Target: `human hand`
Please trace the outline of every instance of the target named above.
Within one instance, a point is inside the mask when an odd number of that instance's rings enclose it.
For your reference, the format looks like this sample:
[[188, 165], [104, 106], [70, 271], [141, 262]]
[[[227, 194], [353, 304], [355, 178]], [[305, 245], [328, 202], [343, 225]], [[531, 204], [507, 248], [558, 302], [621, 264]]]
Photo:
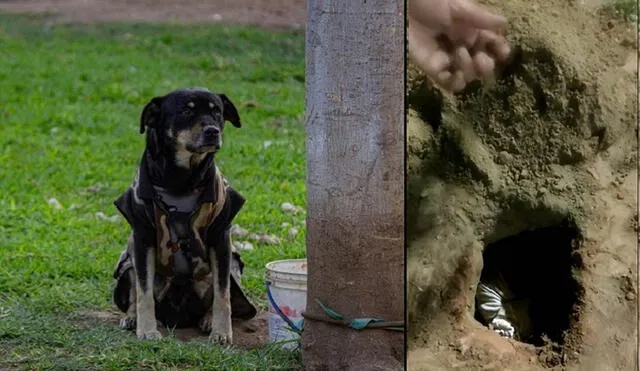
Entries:
[[408, 0], [408, 39], [409, 57], [440, 86], [451, 91], [460, 91], [471, 81], [491, 76], [497, 63], [505, 61], [510, 53], [510, 47], [500, 32], [506, 23], [505, 19], [475, 4], [470, 0]]

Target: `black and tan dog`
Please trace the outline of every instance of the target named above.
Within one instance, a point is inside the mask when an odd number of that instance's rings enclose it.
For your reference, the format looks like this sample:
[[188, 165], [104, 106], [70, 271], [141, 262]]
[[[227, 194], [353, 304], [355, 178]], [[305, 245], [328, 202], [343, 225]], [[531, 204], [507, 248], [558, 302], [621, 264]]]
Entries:
[[205, 89], [180, 89], [161, 97], [154, 98], [146, 105], [141, 116], [140, 133], [146, 132], [146, 146], [132, 186], [114, 203], [130, 224], [133, 231], [117, 265], [114, 277], [117, 281], [114, 293], [114, 302], [126, 315], [121, 322], [121, 327], [135, 330], [139, 339], [156, 339], [162, 337], [157, 328], [156, 319], [168, 327], [199, 326], [202, 331], [210, 332], [210, 340], [223, 343], [232, 343], [232, 318], [251, 319], [257, 311], [244, 294], [240, 285], [243, 263], [231, 245], [230, 232], [231, 222], [246, 201], [239, 193], [228, 185], [214, 163], [214, 155], [221, 147], [225, 120], [239, 128], [241, 124], [237, 109], [225, 95], [212, 93]]

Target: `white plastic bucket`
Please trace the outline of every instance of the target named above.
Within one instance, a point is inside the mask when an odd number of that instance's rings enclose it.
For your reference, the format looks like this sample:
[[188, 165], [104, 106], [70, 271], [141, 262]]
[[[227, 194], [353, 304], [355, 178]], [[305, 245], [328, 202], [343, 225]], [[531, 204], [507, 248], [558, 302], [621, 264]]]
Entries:
[[283, 342], [283, 348], [294, 349], [297, 345], [295, 339], [299, 339], [299, 335], [296, 330], [302, 330], [303, 320], [302, 314], [306, 307], [307, 285], [307, 259], [294, 259], [292, 260], [283, 260], [271, 262], [266, 265], [267, 272], [266, 285], [269, 308], [268, 325], [270, 342]]

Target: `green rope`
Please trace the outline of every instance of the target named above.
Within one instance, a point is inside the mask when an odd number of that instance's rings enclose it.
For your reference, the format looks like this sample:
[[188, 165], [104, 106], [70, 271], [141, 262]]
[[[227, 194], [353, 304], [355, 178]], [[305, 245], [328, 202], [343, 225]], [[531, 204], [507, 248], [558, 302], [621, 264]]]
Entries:
[[311, 319], [349, 327], [356, 330], [373, 329], [373, 328], [404, 332], [404, 324], [402, 321], [392, 322], [387, 322], [383, 319], [377, 318], [357, 318], [349, 320], [339, 313], [325, 305], [322, 301], [316, 298], [316, 302], [328, 317], [329, 316], [332, 320], [321, 319], [304, 313], [303, 316]]

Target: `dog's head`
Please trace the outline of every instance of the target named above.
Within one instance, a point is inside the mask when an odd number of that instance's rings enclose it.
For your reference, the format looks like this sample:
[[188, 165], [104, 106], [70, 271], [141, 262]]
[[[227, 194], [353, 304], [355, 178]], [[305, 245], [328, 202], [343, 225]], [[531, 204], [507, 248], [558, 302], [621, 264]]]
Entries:
[[222, 137], [225, 120], [231, 123], [236, 127], [241, 127], [239, 115], [233, 103], [223, 94], [216, 94], [202, 88], [192, 88], [176, 90], [162, 97], [154, 97], [145, 107], [140, 118], [140, 133], [144, 133], [147, 128], [155, 130], [149, 130], [149, 139], [157, 145], [161, 143], [168, 143], [178, 152], [186, 152], [201, 155], [217, 152], [222, 147]]

